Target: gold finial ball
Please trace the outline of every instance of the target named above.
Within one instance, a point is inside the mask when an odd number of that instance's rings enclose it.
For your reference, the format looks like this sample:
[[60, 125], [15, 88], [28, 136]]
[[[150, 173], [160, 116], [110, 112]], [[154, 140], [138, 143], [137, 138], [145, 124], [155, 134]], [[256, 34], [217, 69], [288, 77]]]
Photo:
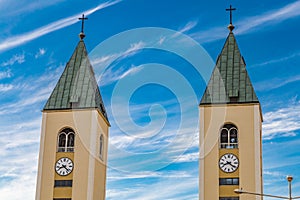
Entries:
[[231, 24], [229, 24], [227, 28], [230, 30], [231, 33], [235, 27]]
[[289, 181], [290, 183], [293, 179], [293, 177], [291, 176], [287, 176], [288, 183]]
[[82, 31], [79, 35], [80, 39], [83, 40], [85, 36], [85, 35]]

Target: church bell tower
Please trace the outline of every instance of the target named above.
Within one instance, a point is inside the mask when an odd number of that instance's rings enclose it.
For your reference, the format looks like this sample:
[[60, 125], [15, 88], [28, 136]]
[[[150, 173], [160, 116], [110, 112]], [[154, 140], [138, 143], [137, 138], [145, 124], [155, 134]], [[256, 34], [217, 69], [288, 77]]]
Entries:
[[234, 10], [230, 5], [230, 23], [228, 27], [230, 31], [222, 50], [217, 59], [217, 62], [200, 103], [200, 165], [199, 174], [200, 182], [199, 186], [200, 191], [199, 200], [261, 200], [261, 197], [252, 195], [240, 195], [235, 193], [234, 190], [242, 188], [247, 191], [258, 193], [262, 193], [262, 116], [260, 104], [253, 87], [246, 69], [246, 65], [238, 47], [233, 31], [231, 12]]
[[80, 34], [80, 40], [76, 48], [66, 66], [58, 82], [48, 100], [43, 110], [42, 120], [41, 137], [36, 195], [36, 200], [105, 200], [107, 153], [109, 123], [103, 102], [87, 52], [83, 39], [85, 36], [83, 32], [83, 23], [86, 18], [82, 16], [82, 31]]

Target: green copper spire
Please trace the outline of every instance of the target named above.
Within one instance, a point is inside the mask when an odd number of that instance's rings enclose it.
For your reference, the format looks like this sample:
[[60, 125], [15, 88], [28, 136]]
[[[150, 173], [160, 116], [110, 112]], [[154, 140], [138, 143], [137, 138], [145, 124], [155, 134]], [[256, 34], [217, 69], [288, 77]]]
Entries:
[[258, 99], [256, 95], [246, 69], [246, 65], [238, 47], [236, 40], [232, 31], [230, 31], [224, 46], [221, 53], [218, 57], [216, 64], [211, 77], [209, 81], [208, 85], [201, 100], [200, 105], [211, 104], [219, 104], [242, 103], [259, 103]]
[[95, 108], [99, 109], [99, 110], [107, 120], [107, 116], [100, 92], [95, 77], [94, 72], [89, 60], [84, 42], [83, 40], [80, 40], [74, 52], [66, 66], [59, 80], [46, 104], [44, 110], [76, 109]]

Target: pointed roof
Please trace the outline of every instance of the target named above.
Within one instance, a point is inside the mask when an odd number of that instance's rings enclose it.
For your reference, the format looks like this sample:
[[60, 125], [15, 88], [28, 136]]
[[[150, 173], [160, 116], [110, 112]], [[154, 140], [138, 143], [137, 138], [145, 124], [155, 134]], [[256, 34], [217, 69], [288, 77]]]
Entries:
[[83, 40], [81, 39], [78, 44], [69, 61], [66, 65], [65, 69], [47, 102], [43, 110], [77, 109], [90, 108], [97, 108], [103, 115], [108, 122], [107, 116], [100, 92], [94, 73], [92, 66], [90, 63], [85, 45]]
[[201, 100], [200, 105], [211, 104], [219, 104], [242, 103], [260, 103], [256, 95], [246, 69], [246, 65], [244, 59], [241, 54], [237, 44], [236, 40], [232, 31], [230, 31], [220, 55], [219, 55], [214, 69], [211, 77], [208, 83], [208, 85]]

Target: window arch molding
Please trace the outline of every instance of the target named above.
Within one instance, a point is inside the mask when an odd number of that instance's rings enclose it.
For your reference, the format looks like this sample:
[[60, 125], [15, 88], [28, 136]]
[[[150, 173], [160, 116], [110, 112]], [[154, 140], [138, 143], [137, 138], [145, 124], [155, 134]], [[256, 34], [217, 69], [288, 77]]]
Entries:
[[61, 129], [58, 134], [57, 139], [57, 152], [74, 152], [75, 138], [75, 132], [72, 128], [66, 127], [62, 129]]
[[219, 134], [220, 139], [219, 140], [220, 144], [220, 148], [224, 148], [229, 149], [238, 148], [238, 136], [239, 132], [237, 127], [235, 124], [231, 123], [225, 123], [220, 129], [220, 136]]

